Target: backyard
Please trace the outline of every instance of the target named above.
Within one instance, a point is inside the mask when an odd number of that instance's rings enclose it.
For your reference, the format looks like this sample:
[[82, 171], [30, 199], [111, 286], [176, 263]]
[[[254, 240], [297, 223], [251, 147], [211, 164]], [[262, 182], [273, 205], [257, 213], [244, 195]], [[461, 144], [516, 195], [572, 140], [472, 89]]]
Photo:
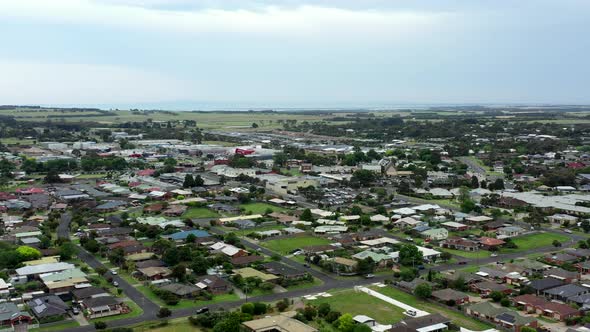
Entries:
[[193, 219], [192, 218], [198, 219], [199, 218], [216, 218], [220, 216], [216, 212], [206, 208], [192, 207], [194, 208], [189, 208], [182, 216], [183, 220], [185, 218]]
[[376, 287], [370, 287], [374, 290], [380, 293], [393, 298], [406, 304], [414, 307], [418, 309], [426, 311], [430, 313], [439, 313], [451, 319], [456, 324], [465, 328], [479, 331], [491, 328], [492, 326], [471, 318], [462, 313], [441, 305], [420, 300], [414, 296], [392, 287], [386, 287], [382, 288]]
[[536, 233], [512, 238], [512, 242], [518, 246], [514, 249], [504, 248], [500, 251], [503, 253], [507, 253], [520, 252], [543, 247], [552, 246], [553, 241], [556, 240], [562, 243], [567, 242], [570, 238], [565, 235], [558, 234], [552, 233]]
[[307, 246], [322, 245], [326, 245], [332, 243], [329, 240], [322, 238], [311, 236], [295, 236], [297, 237], [285, 238], [274, 240], [264, 241], [259, 244], [271, 250], [285, 255], [290, 253], [296, 249], [299, 249]]
[[231, 294], [226, 294], [218, 295], [214, 296], [212, 300], [208, 301], [200, 300], [195, 301], [190, 299], [181, 299], [178, 304], [174, 305], [167, 305], [147, 286], [141, 286], [135, 287], [147, 297], [155, 303], [161, 306], [167, 307], [171, 309], [178, 309], [196, 307], [215, 303], [236, 301], [240, 299], [235, 293]]
[[398, 322], [405, 317], [404, 310], [370, 295], [352, 290], [342, 290], [344, 291], [328, 292], [333, 296], [329, 297], [320, 297], [316, 300], [311, 300], [307, 302], [317, 306], [322, 303], [326, 303], [330, 304], [331, 309], [344, 313], [348, 313], [352, 315], [367, 315], [376, 320], [382, 324], [390, 324]]
[[271, 210], [274, 212], [282, 212], [286, 210], [285, 208], [279, 207], [271, 204], [259, 202], [255, 202], [257, 203], [250, 203], [240, 204], [240, 208], [244, 210], [246, 213], [257, 214], [264, 214], [268, 211], [266, 210]]
[[456, 249], [441, 248], [442, 251], [445, 251], [457, 256], [467, 258], [485, 258], [490, 257], [491, 253], [490, 252], [485, 250], [471, 251], [456, 250]]

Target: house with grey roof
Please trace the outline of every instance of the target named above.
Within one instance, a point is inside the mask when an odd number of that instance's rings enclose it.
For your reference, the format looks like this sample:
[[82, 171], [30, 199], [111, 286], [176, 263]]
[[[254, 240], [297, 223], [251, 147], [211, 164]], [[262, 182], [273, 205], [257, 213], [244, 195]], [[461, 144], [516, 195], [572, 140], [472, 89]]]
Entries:
[[590, 293], [590, 288], [585, 287], [574, 284], [569, 284], [561, 286], [545, 290], [543, 293], [545, 296], [553, 300], [557, 300], [559, 301], [566, 302], [569, 298], [586, 294]]
[[14, 303], [10, 302], [6, 302], [4, 303], [0, 303], [0, 328], [4, 329], [11, 328], [18, 325], [22, 327], [27, 325], [32, 322], [32, 317], [27, 313], [20, 310]]
[[44, 296], [35, 298], [27, 303], [33, 314], [39, 321], [43, 321], [49, 319], [54, 319], [65, 316], [69, 307], [61, 298], [55, 295], [48, 295]]

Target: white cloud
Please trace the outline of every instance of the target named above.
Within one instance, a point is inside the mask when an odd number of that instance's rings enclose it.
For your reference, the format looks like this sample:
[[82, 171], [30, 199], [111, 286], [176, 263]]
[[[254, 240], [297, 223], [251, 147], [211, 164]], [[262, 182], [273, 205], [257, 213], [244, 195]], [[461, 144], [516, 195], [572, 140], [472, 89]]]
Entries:
[[186, 99], [191, 97], [195, 91], [205, 91], [193, 83], [186, 82], [157, 73], [130, 68], [106, 65], [70, 64], [42, 63], [0, 60], [0, 71], [5, 79], [0, 79], [0, 100], [5, 104], [61, 104], [65, 103], [78, 104], [104, 103], [106, 101], [117, 103], [155, 102]]
[[180, 10], [164, 10], [153, 8], [135, 6], [131, 4], [117, 4], [110, 2], [95, 2], [88, 0], [20, 0], [16, 1], [0, 1], [0, 17], [22, 19], [31, 22], [86, 24], [102, 25], [146, 30], [195, 33], [226, 32], [237, 33], [255, 33], [273, 35], [302, 35], [308, 37], [319, 34], [334, 33], [344, 35], [353, 33], [364, 34], [381, 34], [403, 36], [440, 22], [453, 15], [445, 12], [425, 12], [405, 10], [390, 11], [386, 10], [358, 10], [304, 5], [290, 8], [270, 6], [262, 7], [258, 10], [245, 9], [224, 10], [220, 9]]

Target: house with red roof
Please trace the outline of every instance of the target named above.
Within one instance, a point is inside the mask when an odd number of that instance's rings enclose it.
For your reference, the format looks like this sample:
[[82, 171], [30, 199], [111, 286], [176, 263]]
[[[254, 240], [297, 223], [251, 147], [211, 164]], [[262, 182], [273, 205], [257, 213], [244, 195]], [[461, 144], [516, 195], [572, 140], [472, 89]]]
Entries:
[[140, 176], [151, 176], [155, 173], [155, 169], [145, 169], [137, 172], [137, 175]]
[[487, 237], [480, 237], [479, 241], [483, 249], [489, 250], [492, 248], [498, 248], [505, 244], [505, 241], [498, 239]]

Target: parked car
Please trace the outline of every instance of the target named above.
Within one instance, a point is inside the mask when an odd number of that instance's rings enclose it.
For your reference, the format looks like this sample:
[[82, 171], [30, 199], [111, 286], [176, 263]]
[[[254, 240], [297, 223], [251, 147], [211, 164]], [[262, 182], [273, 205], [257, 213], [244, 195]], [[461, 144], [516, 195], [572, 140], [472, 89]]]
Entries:
[[425, 266], [423, 265], [419, 265], [418, 268], [420, 270], [424, 270], [425, 268]]
[[114, 282], [112, 284], [116, 287], [120, 286], [118, 285], [120, 284], [116, 281], [112, 281]]
[[465, 261], [461, 261], [457, 263], [460, 265], [465, 265], [468, 263]]
[[568, 229], [564, 230], [565, 233], [572, 234], [572, 231]]
[[112, 269], [110, 270], [111, 274], [116, 275], [118, 274], [116, 270]]
[[489, 256], [492, 257], [496, 257], [499, 255], [497, 253], [493, 253]]
[[195, 314], [203, 314], [207, 312], [209, 312], [209, 308], [207, 307], [202, 307], [204, 308], [200, 308], [195, 311]]
[[73, 307], [72, 311], [74, 315], [77, 315], [81, 312], [80, 311], [77, 307]]
[[406, 312], [409, 316], [413, 316], [413, 317], [417, 315], [417, 312], [415, 310], [411, 309], [409, 310], [406, 311]]
[[366, 279], [370, 279], [375, 277], [375, 275], [373, 274], [366, 274], [365, 277]]
[[305, 266], [303, 267], [310, 268], [310, 265], [307, 263], [306, 263], [302, 265]]

